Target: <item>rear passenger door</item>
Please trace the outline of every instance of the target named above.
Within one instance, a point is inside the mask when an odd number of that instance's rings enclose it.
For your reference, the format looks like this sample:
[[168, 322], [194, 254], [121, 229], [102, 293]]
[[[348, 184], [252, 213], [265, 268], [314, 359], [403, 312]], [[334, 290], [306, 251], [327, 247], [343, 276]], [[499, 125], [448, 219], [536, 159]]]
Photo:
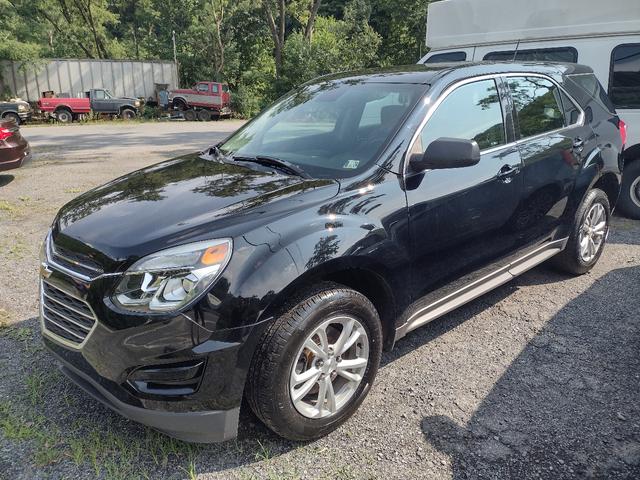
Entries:
[[475, 166], [452, 169], [435, 169], [422, 172], [407, 173], [405, 178], [413, 256], [412, 267], [415, 290], [413, 295], [427, 305], [452, 293], [495, 270], [506, 266], [504, 259], [510, 255], [515, 247], [512, 239], [503, 234], [504, 227], [518, 207], [522, 186], [521, 162], [518, 151], [511, 137], [509, 112], [505, 111], [501, 100], [503, 87], [500, 79], [488, 78], [459, 84], [444, 92], [430, 117], [418, 135], [411, 149], [412, 154], [423, 153], [431, 142], [441, 137], [448, 137], [477, 141], [481, 151], [481, 161]]
[[569, 200], [578, 174], [585, 159], [584, 152], [592, 151], [598, 143], [595, 134], [585, 120], [585, 115], [580, 108], [557, 84], [546, 76], [528, 75], [510, 75], [505, 77], [513, 105], [517, 143], [523, 164], [523, 193], [522, 200], [510, 224], [510, 228], [515, 235], [522, 251], [532, 250], [544, 244], [567, 237], [577, 208]]

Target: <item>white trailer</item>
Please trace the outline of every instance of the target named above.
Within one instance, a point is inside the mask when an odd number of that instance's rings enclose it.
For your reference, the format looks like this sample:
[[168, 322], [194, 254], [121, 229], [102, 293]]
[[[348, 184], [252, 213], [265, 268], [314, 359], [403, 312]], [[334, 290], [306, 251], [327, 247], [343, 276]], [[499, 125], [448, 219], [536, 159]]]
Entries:
[[0, 93], [7, 90], [11, 95], [32, 102], [37, 101], [45, 90], [68, 94], [73, 97], [81, 97], [90, 89], [107, 89], [116, 97], [132, 97], [148, 99], [155, 96], [155, 84], [167, 85], [166, 90], [178, 88], [178, 74], [176, 64], [172, 61], [99, 60], [93, 59], [53, 59], [25, 63], [10, 61], [0, 61]]
[[592, 67], [597, 78], [607, 91], [620, 116], [627, 125], [628, 136], [625, 158], [626, 162], [621, 202], [626, 199], [630, 205], [624, 212], [640, 220], [640, 0], [617, 0], [610, 2], [594, 0], [443, 0], [429, 4], [427, 20], [427, 45], [431, 50], [418, 63], [429, 63], [490, 60], [553, 61], [580, 63]]

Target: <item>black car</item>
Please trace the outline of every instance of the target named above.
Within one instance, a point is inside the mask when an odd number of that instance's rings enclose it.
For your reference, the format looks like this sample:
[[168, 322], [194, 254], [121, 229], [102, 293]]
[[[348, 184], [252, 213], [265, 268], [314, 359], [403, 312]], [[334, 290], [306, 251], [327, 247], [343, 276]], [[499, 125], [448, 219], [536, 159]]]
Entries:
[[41, 289], [41, 324], [44, 341], [69, 377], [97, 399], [123, 415], [184, 440], [206, 442], [234, 438], [243, 396], [264, 424], [288, 439], [311, 440], [332, 431], [352, 415], [371, 388], [383, 351], [410, 332], [547, 260], [576, 275], [590, 271], [603, 252], [611, 212], [620, 191], [622, 142], [618, 119], [603, 91], [585, 91], [576, 77], [594, 75], [587, 66], [556, 64], [480, 63], [454, 66], [419, 66], [325, 77], [301, 86], [217, 146], [129, 174], [76, 198], [60, 210], [43, 247]]

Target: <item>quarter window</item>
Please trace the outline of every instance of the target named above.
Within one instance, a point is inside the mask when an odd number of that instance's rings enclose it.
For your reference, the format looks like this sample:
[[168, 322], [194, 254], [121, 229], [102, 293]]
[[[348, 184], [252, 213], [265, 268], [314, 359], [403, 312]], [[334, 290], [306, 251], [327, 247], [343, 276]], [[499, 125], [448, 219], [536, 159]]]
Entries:
[[614, 105], [620, 108], [640, 108], [640, 44], [620, 45], [613, 50], [609, 90], [609, 95]]
[[457, 51], [453, 52], [450, 52], [435, 54], [429, 57], [424, 63], [427, 64], [437, 63], [458, 62], [462, 62], [466, 60], [466, 52], [462, 51]]
[[505, 133], [501, 105], [495, 81], [492, 79], [479, 81], [463, 85], [457, 88], [442, 101], [423, 129], [419, 136], [419, 144], [416, 148], [415, 152], [424, 152], [430, 143], [441, 137], [446, 137], [470, 140], [475, 140], [481, 149], [488, 149], [505, 144]]
[[530, 49], [503, 51], [490, 52], [484, 56], [484, 60], [503, 61], [509, 61], [513, 60], [522, 61], [542, 61], [559, 62], [576, 63], [578, 59], [578, 53], [576, 49], [572, 47], [561, 47], [557, 48], [537, 49]]
[[561, 107], [560, 91], [551, 81], [536, 77], [511, 77], [507, 80], [517, 114], [520, 138], [530, 137], [564, 127], [564, 113]]

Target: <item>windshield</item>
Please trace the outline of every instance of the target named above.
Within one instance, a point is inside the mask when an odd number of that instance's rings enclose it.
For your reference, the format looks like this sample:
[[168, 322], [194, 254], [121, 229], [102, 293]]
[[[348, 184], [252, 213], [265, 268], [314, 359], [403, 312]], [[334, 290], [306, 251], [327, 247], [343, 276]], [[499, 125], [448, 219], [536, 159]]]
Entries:
[[427, 85], [380, 83], [348, 82], [333, 81], [303, 86], [277, 102], [227, 140], [220, 148], [223, 154], [241, 157], [269, 156], [278, 158], [297, 165], [314, 178], [344, 178], [353, 176], [362, 171], [374, 160], [382, 147], [396, 130], [406, 113], [411, 109], [426, 90]]

